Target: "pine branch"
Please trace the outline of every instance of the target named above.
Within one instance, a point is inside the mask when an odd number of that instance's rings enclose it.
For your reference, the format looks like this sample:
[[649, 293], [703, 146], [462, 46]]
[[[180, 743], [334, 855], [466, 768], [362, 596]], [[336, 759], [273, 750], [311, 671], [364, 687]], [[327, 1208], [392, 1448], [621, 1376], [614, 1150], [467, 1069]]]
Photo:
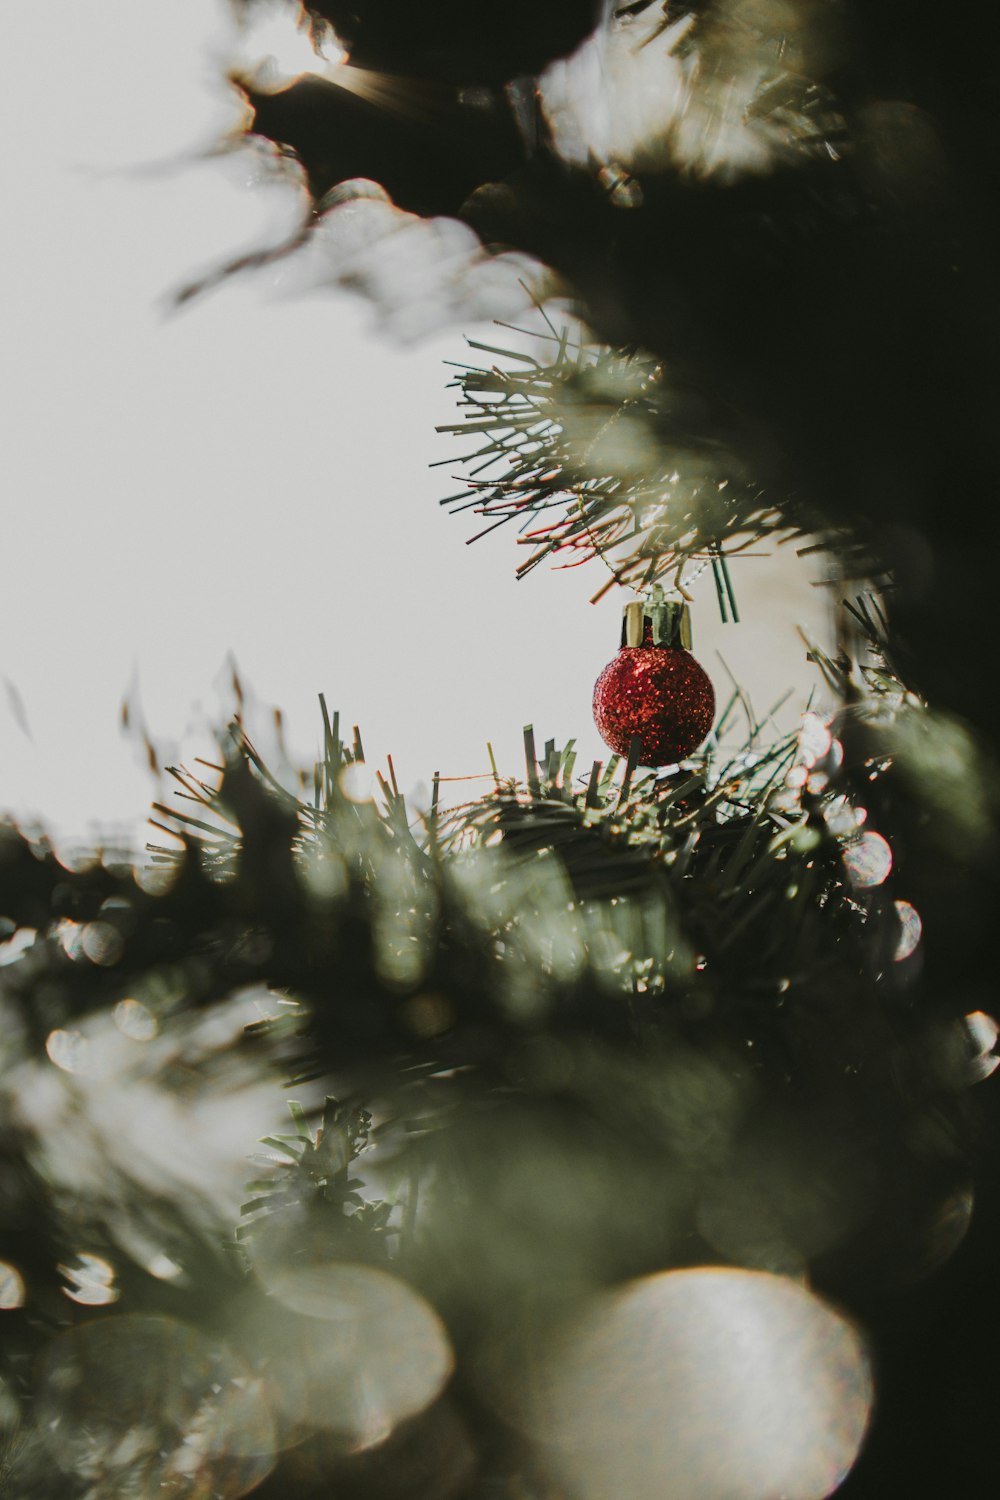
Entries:
[[[86, 1043], [117, 1005], [132, 1004], [164, 1029], [253, 985], [271, 1011], [246, 1029], [247, 1056], [296, 1080], [342, 1080], [344, 1103], [328, 1097], [317, 1128], [309, 1110], [291, 1106], [294, 1130], [263, 1137], [272, 1157], [250, 1185], [229, 1263], [202, 1255], [195, 1234], [177, 1252], [191, 1283], [162, 1282], [115, 1250], [127, 1303], [214, 1331], [237, 1306], [229, 1338], [277, 1327], [254, 1267], [382, 1260], [423, 1292], [461, 1338], [512, 1297], [556, 1295], [566, 1276], [613, 1282], [673, 1263], [678, 1253], [717, 1256], [697, 1213], [705, 1192], [726, 1192], [745, 1152], [764, 1151], [773, 1133], [811, 1143], [803, 1156], [810, 1184], [820, 1170], [831, 1236], [850, 1234], [860, 1160], [923, 1190], [926, 1173], [907, 1163], [915, 1109], [946, 1122], [960, 1164], [968, 1133], [961, 1034], [906, 1003], [905, 966], [893, 967], [901, 929], [891, 881], [853, 875], [854, 850], [878, 820], [880, 786], [902, 776], [914, 707], [831, 664], [852, 688], [847, 710], [832, 726], [810, 714], [798, 735], [774, 735], [753, 719], [735, 746], [724, 735], [728, 704], [706, 749], [674, 772], [637, 774], [618, 758], [577, 775], [575, 749], [527, 735], [524, 779], [496, 777], [488, 794], [410, 826], [391, 765], [375, 800], [359, 800], [360, 734], [347, 746], [324, 708], [324, 747], [308, 802], [286, 787], [239, 729], [216, 782], [177, 770], [181, 809], [170, 815], [182, 846], [157, 889], [144, 889], [132, 871], [98, 864], [72, 871], [10, 829], [0, 859], [0, 913], [37, 928], [37, 940], [0, 970], [0, 988], [21, 1066], [76, 1067], [53, 1043], [54, 1028]], [[17, 1258], [35, 1268], [29, 1295], [62, 1298], [57, 1269], [84, 1228], [94, 1236], [102, 1208], [83, 1200], [68, 1214], [35, 1214]], [[392, 1166], [407, 1179], [396, 1223], [392, 1195], [371, 1192], [356, 1169], [368, 1145], [375, 1098], [407, 1137]], [[777, 1182], [789, 1205], [788, 1253], [813, 1254], [801, 1167], [784, 1163]], [[722, 1254], [757, 1265], [750, 1213], [751, 1239], [727, 1241]], [[46, 1335], [29, 1324], [15, 1355], [29, 1357]], [[22, 1162], [16, 1174], [48, 1193], [36, 1169]], [[31, 1142], [10, 1140], [11, 1159], [29, 1158]], [[560, 1182], [587, 1182], [568, 1207]], [[668, 1182], [669, 1209], [654, 1207]]]
[[642, 588], [673, 574], [679, 581], [686, 563], [710, 561], [720, 584], [720, 608], [737, 616], [725, 558], [760, 540], [807, 536], [813, 521], [805, 505], [784, 495], [780, 506], [765, 496], [748, 471], [735, 414], [712, 409], [699, 393], [671, 379], [662, 362], [645, 353], [571, 341], [567, 330], [550, 355], [540, 349], [539, 357], [470, 341], [470, 347], [498, 355], [505, 363], [464, 369], [453, 383], [461, 392], [462, 421], [437, 427], [439, 432], [476, 438], [476, 445], [459, 460], [466, 468], [466, 490], [441, 502], [459, 511], [471, 507], [491, 523], [480, 535], [513, 521], [531, 555], [517, 570], [521, 578], [548, 557], [563, 567], [602, 557], [616, 582]]

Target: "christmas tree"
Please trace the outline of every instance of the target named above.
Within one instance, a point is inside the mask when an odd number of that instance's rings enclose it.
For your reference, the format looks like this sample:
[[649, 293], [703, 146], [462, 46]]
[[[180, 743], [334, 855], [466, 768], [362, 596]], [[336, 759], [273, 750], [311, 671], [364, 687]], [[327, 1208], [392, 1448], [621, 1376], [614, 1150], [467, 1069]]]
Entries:
[[[0, 1495], [19, 1497], [333, 1495], [440, 1500], [718, 1500], [986, 1492], [993, 1464], [981, 1437], [995, 1394], [989, 1317], [998, 1229], [994, 1130], [992, 933], [997, 891], [995, 708], [984, 667], [991, 592], [992, 234], [986, 95], [965, 70], [987, 67], [978, 14], [962, 13], [959, 60], [887, 3], [721, 3], [478, 7], [330, 0], [308, 7], [243, 5], [248, 49], [230, 75], [247, 109], [239, 143], [301, 181], [307, 208], [300, 231], [186, 287], [189, 303], [232, 275], [314, 254], [417, 331], [434, 307], [496, 308], [502, 324], [453, 369], [460, 419], [443, 427], [460, 488], [442, 499], [484, 530], [515, 531], [535, 589], [549, 564], [580, 564], [624, 605], [592, 705], [609, 755], [592, 765], [526, 727], [523, 769], [494, 766], [488, 790], [465, 802], [444, 773], [422, 809], [401, 796], [393, 761], [370, 773], [360, 732], [321, 697], [322, 753], [308, 769], [263, 755], [240, 713], [154, 809], [151, 859], [102, 848], [70, 864], [39, 834], [7, 823], [0, 842], [4, 1063]], [[704, 672], [687, 595], [694, 576], [711, 573], [722, 619], [738, 616], [740, 553], [767, 545], [819, 556], [840, 612], [837, 649], [804, 641], [824, 686], [822, 701], [786, 733]], [[234, 1144], [251, 1160], [241, 1201], [220, 1201], [211, 1163]], [[308, 53], [291, 77], [259, 43], [261, 27], [285, 24]]]

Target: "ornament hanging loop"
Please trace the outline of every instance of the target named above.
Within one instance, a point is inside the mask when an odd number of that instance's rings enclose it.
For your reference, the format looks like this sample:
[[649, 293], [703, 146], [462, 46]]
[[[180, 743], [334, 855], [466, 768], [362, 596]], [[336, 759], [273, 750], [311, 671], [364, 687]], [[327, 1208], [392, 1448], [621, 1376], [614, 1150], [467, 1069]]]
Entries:
[[624, 606], [621, 642], [622, 646], [635, 647], [649, 645], [668, 648], [679, 647], [689, 651], [693, 642], [689, 606], [684, 601], [669, 601], [664, 598], [663, 589], [659, 584], [654, 584], [646, 600], [632, 602]]

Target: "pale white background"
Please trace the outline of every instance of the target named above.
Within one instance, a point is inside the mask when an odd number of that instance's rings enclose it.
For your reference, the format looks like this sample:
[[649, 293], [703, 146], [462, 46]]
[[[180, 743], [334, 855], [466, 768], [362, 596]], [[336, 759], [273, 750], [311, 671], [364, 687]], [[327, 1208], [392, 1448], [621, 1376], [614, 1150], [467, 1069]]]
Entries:
[[[226, 718], [230, 653], [259, 704], [250, 725], [267, 723], [266, 705], [282, 705], [293, 750], [310, 762], [318, 748], [318, 691], [362, 730], [371, 760], [392, 752], [402, 786], [488, 770], [485, 741], [492, 740], [503, 771], [519, 770], [521, 725], [533, 720], [538, 738], [578, 736], [583, 761], [603, 753], [589, 714], [593, 679], [616, 647], [621, 598], [590, 607], [602, 565], [514, 580], [521, 552], [504, 532], [466, 548], [475, 518], [449, 518], [434, 502], [457, 485], [427, 464], [451, 451], [432, 429], [452, 416], [444, 360], [464, 358], [462, 325], [404, 347], [380, 330], [369, 305], [338, 290], [288, 296], [278, 267], [233, 281], [179, 313], [170, 311], [170, 292], [230, 256], [288, 233], [302, 205], [292, 188], [270, 177], [254, 153], [212, 155], [210, 148], [237, 125], [240, 106], [221, 78], [236, 45], [232, 16], [219, 0], [82, 0], [51, 6], [8, 0], [0, 13], [3, 244], [0, 250], [0, 476], [4, 497], [4, 563], [0, 610], [0, 805], [19, 817], [41, 816], [63, 838], [123, 832], [141, 846], [154, 786], [137, 745], [119, 732], [120, 702], [130, 693], [165, 759], [213, 753], [211, 726]], [[827, 598], [785, 548], [779, 558], [748, 560], [734, 569], [744, 624], [721, 626], [709, 574], [697, 584], [696, 652], [726, 694], [719, 650], [761, 709], [791, 686], [796, 696], [780, 717], [788, 727], [816, 680], [794, 626], [827, 639]]]

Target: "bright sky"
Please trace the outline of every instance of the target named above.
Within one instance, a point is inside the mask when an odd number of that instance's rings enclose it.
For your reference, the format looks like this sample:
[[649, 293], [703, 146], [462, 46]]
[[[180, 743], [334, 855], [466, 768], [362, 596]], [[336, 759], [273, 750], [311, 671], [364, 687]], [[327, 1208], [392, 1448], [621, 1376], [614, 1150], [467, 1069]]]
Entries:
[[[214, 754], [210, 727], [226, 720], [229, 654], [261, 707], [248, 726], [265, 725], [269, 705], [283, 708], [293, 751], [309, 763], [318, 751], [318, 692], [361, 728], [372, 761], [391, 751], [403, 788], [443, 775], [486, 773], [489, 738], [504, 772], [521, 768], [521, 725], [533, 720], [539, 741], [577, 736], [583, 762], [604, 753], [589, 712], [593, 680], [617, 647], [621, 597], [590, 607], [602, 566], [513, 577], [522, 553], [504, 531], [466, 548], [475, 521], [442, 513], [435, 500], [458, 486], [427, 464], [450, 451], [433, 426], [452, 417], [444, 360], [464, 358], [463, 334], [489, 331], [456, 324], [405, 346], [380, 329], [368, 303], [337, 290], [290, 295], [280, 266], [235, 280], [176, 314], [166, 304], [175, 288], [241, 251], [278, 239], [294, 225], [301, 202], [249, 153], [210, 157], [204, 153], [238, 118], [238, 106], [221, 79], [234, 48], [233, 20], [221, 0], [78, 0], [66, 7], [11, 0], [0, 10], [0, 47], [8, 64], [0, 97], [5, 231], [0, 258], [0, 473], [5, 493], [5, 580], [0, 601], [0, 806], [22, 818], [38, 814], [64, 838], [121, 832], [141, 846], [155, 785], [135, 744], [118, 729], [122, 697], [137, 699], [163, 759]], [[784, 548], [780, 558], [745, 560], [733, 574], [745, 623], [721, 626], [709, 574], [696, 584], [695, 652], [726, 695], [719, 650], [761, 710], [792, 686], [799, 708], [815, 682], [794, 625], [826, 638], [826, 598]]]

